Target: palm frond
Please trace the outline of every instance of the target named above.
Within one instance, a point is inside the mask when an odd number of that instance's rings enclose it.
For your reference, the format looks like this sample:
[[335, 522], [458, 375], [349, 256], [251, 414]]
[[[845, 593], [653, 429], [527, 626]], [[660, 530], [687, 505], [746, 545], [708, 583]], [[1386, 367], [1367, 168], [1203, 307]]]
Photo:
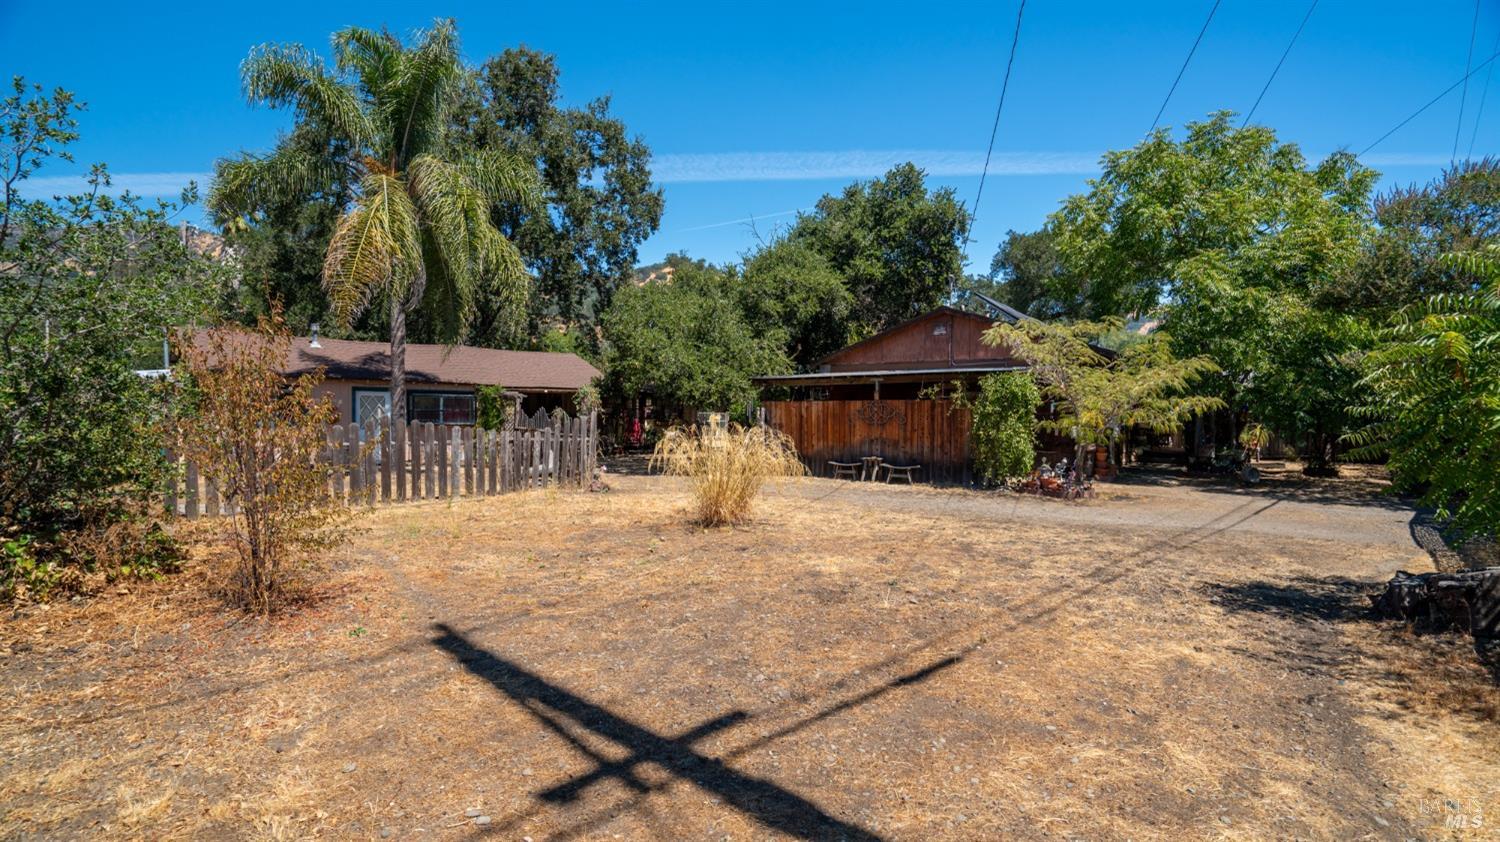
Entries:
[[235, 218], [249, 215], [286, 201], [297, 201], [313, 196], [340, 176], [340, 165], [328, 156], [312, 154], [282, 145], [270, 155], [258, 156], [246, 153], [237, 158], [218, 160], [215, 165], [215, 172], [207, 197], [207, 206], [216, 224], [222, 225]]
[[391, 151], [398, 167], [403, 167], [419, 154], [436, 150], [440, 145], [450, 108], [454, 101], [462, 79], [463, 69], [458, 50], [456, 30], [451, 20], [440, 20], [430, 29], [419, 34], [420, 42], [417, 47], [403, 53], [399, 71], [393, 80], [383, 107], [391, 141]]
[[353, 74], [367, 97], [374, 102], [381, 101], [400, 70], [403, 51], [400, 42], [388, 32], [379, 32], [363, 27], [351, 26], [336, 32], [332, 38], [336, 66], [343, 72]]
[[489, 203], [505, 203], [518, 205], [527, 212], [535, 212], [542, 203], [542, 188], [539, 176], [534, 166], [519, 157], [500, 150], [486, 149], [469, 156], [462, 164], [465, 176], [483, 192]]
[[266, 104], [274, 107], [292, 105], [302, 117], [326, 124], [341, 138], [357, 148], [367, 146], [374, 137], [374, 127], [354, 91], [328, 72], [321, 59], [299, 45], [268, 45], [256, 47], [242, 65], [241, 74], [246, 97], [253, 104]]
[[474, 312], [479, 291], [483, 289], [498, 294], [511, 318], [523, 311], [529, 279], [518, 249], [494, 228], [489, 216], [490, 198], [469, 176], [468, 169], [425, 154], [417, 156], [409, 165], [411, 195], [424, 221], [424, 251], [430, 264], [441, 264], [442, 272], [430, 272], [423, 302], [434, 314], [434, 322], [443, 341], [459, 342]]
[[365, 308], [373, 295], [382, 290], [399, 301], [410, 296], [411, 284], [420, 276], [423, 262], [418, 211], [408, 196], [404, 184], [394, 176], [377, 173], [366, 177], [356, 207], [342, 218], [331, 239], [324, 263], [323, 281], [335, 318], [347, 326]]

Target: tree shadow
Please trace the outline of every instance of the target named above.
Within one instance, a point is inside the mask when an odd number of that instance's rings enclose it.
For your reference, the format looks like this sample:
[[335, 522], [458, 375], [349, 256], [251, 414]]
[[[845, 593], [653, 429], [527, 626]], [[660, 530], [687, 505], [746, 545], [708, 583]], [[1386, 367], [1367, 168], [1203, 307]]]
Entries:
[[[1283, 582], [1252, 581], [1228, 585], [1209, 583], [1199, 587], [1215, 605], [1234, 613], [1275, 617], [1292, 622], [1294, 626], [1266, 629], [1269, 653], [1239, 650], [1247, 656], [1278, 661], [1290, 669], [1360, 677], [1387, 688], [1409, 708], [1417, 696], [1442, 697], [1457, 710], [1487, 721], [1497, 718], [1490, 696], [1500, 684], [1500, 645], [1469, 637], [1465, 632], [1384, 618], [1373, 611], [1371, 598], [1381, 592], [1382, 584], [1342, 578], [1302, 576]], [[1317, 635], [1315, 626], [1362, 625], [1350, 645], [1331, 645], [1326, 635]], [[1477, 657], [1485, 677], [1478, 680], [1463, 667], [1463, 659]], [[1433, 686], [1419, 693], [1412, 677], [1419, 674]]]
[[1365, 506], [1405, 512], [1413, 507], [1411, 500], [1392, 491], [1388, 483], [1361, 474], [1334, 478], [1308, 477], [1296, 472], [1269, 470], [1263, 472], [1261, 481], [1254, 485], [1243, 485], [1231, 477], [1210, 476], [1188, 473], [1180, 468], [1131, 467], [1122, 471], [1114, 482], [1123, 486], [1164, 487], [1183, 487], [1211, 493], [1250, 497], [1265, 497], [1294, 502]]
[[[631, 800], [594, 818], [591, 824], [609, 819], [656, 788], [636, 774], [641, 765], [652, 764], [679, 781], [690, 783], [713, 795], [770, 830], [805, 839], [879, 840], [876, 834], [831, 815], [811, 801], [770, 781], [737, 771], [718, 757], [705, 754], [694, 746], [704, 739], [747, 722], [753, 717], [741, 709], [714, 717], [678, 735], [662, 735], [550, 682], [519, 665], [482, 648], [448, 625], [437, 623], [433, 644], [453, 657], [463, 668], [487, 681], [594, 763], [594, 769], [534, 794], [541, 803], [556, 805], [577, 801], [591, 785], [614, 779], [635, 793]], [[898, 688], [917, 684], [958, 663], [962, 656], [952, 656], [896, 678], [854, 698], [826, 708], [724, 755], [731, 759]], [[578, 728], [625, 750], [623, 759], [611, 759], [589, 747], [574, 732]], [[571, 837], [587, 829], [576, 826], [558, 835]]]
[[1378, 587], [1365, 582], [1343, 578], [1296, 577], [1286, 582], [1253, 581], [1227, 585], [1216, 583], [1205, 584], [1202, 588], [1212, 602], [1228, 610], [1243, 613], [1268, 614], [1296, 621], [1348, 622], [1363, 619], [1371, 619], [1369, 596], [1378, 591]]

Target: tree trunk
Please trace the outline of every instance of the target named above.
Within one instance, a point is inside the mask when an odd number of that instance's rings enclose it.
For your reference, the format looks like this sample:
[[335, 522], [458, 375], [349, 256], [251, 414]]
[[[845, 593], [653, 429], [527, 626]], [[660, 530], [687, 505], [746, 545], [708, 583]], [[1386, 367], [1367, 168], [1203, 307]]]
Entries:
[[390, 354], [391, 368], [390, 395], [392, 420], [398, 422], [406, 422], [405, 379], [406, 309], [405, 303], [399, 295], [391, 297], [391, 343]]

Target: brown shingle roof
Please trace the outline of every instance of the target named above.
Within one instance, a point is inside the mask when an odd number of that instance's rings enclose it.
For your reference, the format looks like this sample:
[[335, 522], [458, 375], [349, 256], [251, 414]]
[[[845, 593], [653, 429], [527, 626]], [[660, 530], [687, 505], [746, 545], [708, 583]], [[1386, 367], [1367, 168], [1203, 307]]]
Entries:
[[[412, 383], [475, 385], [497, 385], [520, 391], [576, 391], [602, 374], [593, 366], [573, 353], [500, 350], [463, 346], [408, 344], [406, 348], [407, 382]], [[390, 376], [389, 343], [319, 338], [320, 347], [312, 348], [308, 337], [293, 337], [286, 373], [296, 374], [322, 367], [329, 380], [388, 380]], [[197, 331], [194, 342], [202, 347], [206, 337], [206, 331]]]

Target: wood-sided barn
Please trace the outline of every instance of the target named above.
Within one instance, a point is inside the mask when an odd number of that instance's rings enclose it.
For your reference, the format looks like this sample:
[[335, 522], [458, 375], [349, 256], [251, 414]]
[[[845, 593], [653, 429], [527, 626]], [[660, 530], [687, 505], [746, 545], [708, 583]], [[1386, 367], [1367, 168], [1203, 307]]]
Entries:
[[[856, 462], [867, 456], [880, 456], [889, 464], [921, 464], [921, 480], [964, 483], [970, 479], [972, 461], [969, 447], [970, 413], [947, 396], [956, 380], [973, 390], [981, 377], [994, 372], [1024, 371], [1027, 364], [982, 341], [982, 335], [996, 319], [949, 307], [941, 307], [820, 359], [814, 372], [755, 378], [762, 391], [768, 424], [790, 436], [810, 471], [826, 477], [829, 461]], [[1002, 307], [995, 316], [1013, 323], [1025, 315]]]

